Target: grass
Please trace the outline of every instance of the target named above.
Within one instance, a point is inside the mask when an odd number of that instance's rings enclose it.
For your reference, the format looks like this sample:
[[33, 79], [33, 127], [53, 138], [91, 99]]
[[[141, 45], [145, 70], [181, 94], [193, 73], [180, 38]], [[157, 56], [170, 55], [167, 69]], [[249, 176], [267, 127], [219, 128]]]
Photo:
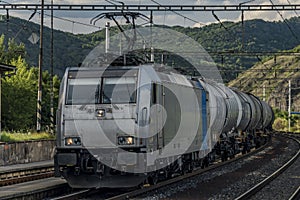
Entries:
[[2, 132], [0, 135], [0, 142], [16, 142], [27, 141], [38, 140], [51, 139], [55, 139], [55, 136], [51, 135], [50, 134], [45, 132], [37, 133], [16, 133]]

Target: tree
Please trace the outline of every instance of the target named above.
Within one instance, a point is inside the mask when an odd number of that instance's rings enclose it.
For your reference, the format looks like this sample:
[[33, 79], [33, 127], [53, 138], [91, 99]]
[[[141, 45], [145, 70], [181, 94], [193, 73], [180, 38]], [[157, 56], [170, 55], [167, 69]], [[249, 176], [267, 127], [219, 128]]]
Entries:
[[17, 60], [21, 55], [21, 58], [25, 58], [26, 53], [25, 49], [25, 45], [22, 43], [18, 44], [17, 45], [13, 39], [9, 39], [8, 41], [8, 45], [6, 48], [5, 41], [5, 36], [2, 34], [0, 37], [0, 61], [1, 63], [10, 64], [10, 62], [13, 60]]
[[[25, 47], [23, 44], [16, 44], [13, 40], [9, 40], [7, 49], [4, 43], [4, 38], [3, 34], [0, 38], [0, 62], [16, 66], [16, 74], [12, 76], [7, 76], [3, 78], [2, 83], [2, 121], [3, 129], [12, 131], [27, 130], [35, 129], [36, 123], [37, 95], [38, 81], [38, 69], [35, 67], [30, 67], [26, 62], [24, 57]], [[42, 107], [43, 105], [42, 114], [42, 124], [44, 127], [50, 123], [50, 110], [49, 106], [50, 102], [50, 95], [49, 97], [50, 85], [49, 83], [50, 75], [47, 71], [43, 71], [43, 92]], [[58, 97], [59, 80], [57, 76], [53, 77], [54, 91], [54, 106], [57, 107]]]
[[31, 67], [28, 71], [28, 66], [25, 61], [25, 60], [20, 57], [19, 56], [18, 60], [12, 60], [10, 64], [16, 66], [17, 70], [16, 75], [9, 77], [4, 78], [2, 83], [2, 106], [3, 128], [11, 131], [15, 130], [30, 129], [34, 127], [35, 116], [34, 114], [36, 111], [36, 80], [35, 69]]

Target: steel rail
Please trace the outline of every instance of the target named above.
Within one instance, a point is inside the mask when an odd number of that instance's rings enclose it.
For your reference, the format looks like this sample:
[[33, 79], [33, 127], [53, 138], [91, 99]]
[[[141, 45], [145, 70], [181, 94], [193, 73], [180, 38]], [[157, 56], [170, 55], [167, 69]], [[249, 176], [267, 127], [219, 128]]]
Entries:
[[298, 199], [299, 200], [300, 198], [300, 185], [290, 197], [289, 200], [297, 200]]
[[300, 52], [273, 52], [269, 51], [263, 52], [246, 52], [228, 51], [194, 51], [190, 50], [192, 51], [185, 51], [163, 52], [165, 51], [159, 52], [154, 52], [154, 55], [162, 55], [160, 54], [167, 55], [172, 55], [175, 53], [193, 54], [201, 56], [205, 56], [208, 54], [212, 56], [246, 56], [250, 57], [261, 56], [277, 56], [275, 57], [284, 56], [293, 56], [297, 57], [300, 56]]
[[51, 165], [35, 166], [23, 169], [13, 169], [0, 172], [0, 187], [14, 184], [19, 183], [46, 178], [53, 177], [54, 175], [54, 171], [53, 164], [49, 164]]
[[[248, 199], [257, 193], [267, 185], [280, 175], [288, 168], [299, 158], [300, 154], [300, 147], [297, 152], [290, 160], [277, 170], [265, 179], [251, 188], [247, 191], [235, 199], [236, 200], [246, 200]], [[298, 139], [287, 136], [287, 137], [292, 139], [295, 140], [300, 146], [300, 142]]]
[[158, 183], [158, 184], [147, 187], [137, 190], [136, 190], [106, 199], [109, 200], [123, 200], [138, 196], [154, 190], [163, 187], [180, 181], [186, 179], [208, 172], [212, 170], [220, 168], [226, 165], [239, 160], [247, 158], [263, 150], [268, 146], [270, 145], [270, 139], [268, 142], [259, 148], [254, 150], [249, 153], [221, 163], [214, 165], [204, 169], [199, 169], [191, 173], [186, 174], [182, 176], [175, 177], [171, 179]]
[[94, 190], [92, 189], [85, 189], [87, 190], [82, 190], [75, 192], [74, 192], [70, 194], [64, 195], [59, 197], [51, 198], [51, 200], [71, 200], [83, 197], [86, 195], [87, 195], [92, 191]]
[[0, 181], [0, 187], [3, 186], [5, 186], [15, 184], [31, 181], [41, 179], [52, 177], [54, 176], [54, 171], [50, 172], [44, 172], [36, 174], [28, 175], [20, 177], [12, 178]]
[[[241, 156], [235, 158], [219, 164], [213, 165], [205, 169], [199, 169], [191, 173], [186, 174], [183, 176], [174, 177], [174, 178], [166, 180], [155, 185], [150, 186], [128, 192], [125, 192], [121, 194], [107, 198], [105, 199], [108, 200], [122, 200], [137, 196], [156, 189], [170, 184], [178, 182], [181, 180], [189, 178], [209, 171], [215, 169], [219, 168], [225, 165], [250, 156], [261, 151], [265, 148], [270, 145], [270, 139], [268, 142], [259, 148], [250, 152], [248, 154]], [[88, 189], [80, 191], [69, 194], [53, 198], [50, 199], [52, 200], [68, 200], [80, 198], [84, 197], [88, 197], [91, 194], [98, 193], [97, 189]]]
[[[98, 4], [90, 5], [82, 5], [76, 4], [72, 5], [62, 4], [54, 4], [52, 9], [52, 4], [45, 4], [43, 8], [45, 10], [81, 11], [122, 11], [126, 10], [127, 11], [164, 11], [168, 10], [173, 11], [203, 11], [207, 12], [216, 11], [291, 11], [300, 10], [300, 4], [293, 4], [255, 5], [254, 4], [248, 5], [239, 5], [241, 4], [233, 5], [133, 5], [135, 4], [129, 5], [96, 5]], [[0, 4], [0, 10], [40, 10], [42, 9], [40, 4]]]

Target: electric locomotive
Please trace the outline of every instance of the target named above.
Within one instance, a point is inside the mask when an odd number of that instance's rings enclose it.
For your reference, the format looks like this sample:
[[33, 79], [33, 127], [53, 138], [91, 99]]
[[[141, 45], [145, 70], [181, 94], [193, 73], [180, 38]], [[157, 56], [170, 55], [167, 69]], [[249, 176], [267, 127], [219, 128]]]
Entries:
[[[143, 64], [138, 66], [112, 66], [105, 68], [68, 68], [61, 83], [59, 103], [57, 114], [57, 145], [55, 157], [55, 176], [63, 176], [72, 188], [131, 187], [146, 183], [154, 184], [160, 179], [165, 179], [178, 174], [186, 173], [198, 167], [205, 167], [214, 160], [217, 155], [221, 156], [223, 161], [243, 150], [248, 150], [256, 131], [265, 131], [270, 128], [273, 121], [274, 115], [270, 106], [253, 95], [245, 93], [205, 79], [188, 77], [168, 70], [160, 70], [164, 66], [152, 64]], [[243, 135], [244, 145], [239, 144], [235, 138]]]

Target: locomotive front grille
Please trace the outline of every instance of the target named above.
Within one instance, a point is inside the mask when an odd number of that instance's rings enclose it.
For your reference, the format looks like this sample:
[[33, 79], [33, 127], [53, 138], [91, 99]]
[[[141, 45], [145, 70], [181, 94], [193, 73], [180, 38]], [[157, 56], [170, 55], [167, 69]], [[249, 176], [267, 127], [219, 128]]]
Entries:
[[77, 154], [75, 153], [61, 153], [57, 154], [57, 161], [59, 166], [73, 166], [77, 164]]

